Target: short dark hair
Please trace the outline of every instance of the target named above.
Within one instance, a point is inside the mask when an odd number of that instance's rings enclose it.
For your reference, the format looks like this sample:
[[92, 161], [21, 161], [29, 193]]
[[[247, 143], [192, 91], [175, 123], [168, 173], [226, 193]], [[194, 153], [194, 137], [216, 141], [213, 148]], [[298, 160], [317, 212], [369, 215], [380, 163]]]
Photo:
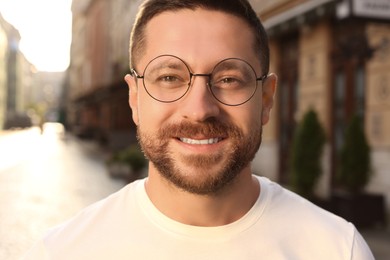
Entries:
[[152, 18], [161, 13], [168, 11], [175, 11], [183, 9], [187, 9], [194, 10], [198, 8], [209, 10], [221, 11], [238, 17], [246, 21], [252, 30], [255, 36], [254, 49], [258, 56], [259, 57], [263, 75], [268, 74], [269, 68], [269, 53], [268, 38], [265, 30], [257, 15], [247, 0], [146, 0], [140, 7], [132, 31], [130, 41], [130, 65], [132, 69], [136, 62], [145, 51], [145, 28], [147, 24]]

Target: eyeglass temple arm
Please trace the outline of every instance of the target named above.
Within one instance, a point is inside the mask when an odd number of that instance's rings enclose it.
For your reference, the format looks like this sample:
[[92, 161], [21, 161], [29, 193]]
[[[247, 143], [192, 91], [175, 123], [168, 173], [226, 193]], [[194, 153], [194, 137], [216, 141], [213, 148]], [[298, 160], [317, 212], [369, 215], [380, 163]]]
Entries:
[[135, 69], [130, 69], [130, 75], [134, 77], [135, 75], [135, 77], [141, 79], [145, 77], [143, 76], [138, 75], [138, 74]]
[[260, 77], [261, 78], [256, 78], [256, 81], [262, 81], [262, 82], [269, 76], [266, 74]]

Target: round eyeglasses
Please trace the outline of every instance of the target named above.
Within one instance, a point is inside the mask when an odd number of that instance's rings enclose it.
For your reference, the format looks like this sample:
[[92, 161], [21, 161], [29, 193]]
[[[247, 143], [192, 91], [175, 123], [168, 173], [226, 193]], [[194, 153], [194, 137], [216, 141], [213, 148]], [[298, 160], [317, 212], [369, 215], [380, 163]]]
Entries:
[[137, 78], [142, 79], [145, 90], [155, 100], [166, 103], [170, 103], [178, 100], [184, 96], [188, 92], [191, 85], [193, 77], [197, 76], [208, 77], [207, 85], [215, 99], [224, 104], [230, 106], [237, 106], [245, 103], [251, 99], [257, 90], [257, 81], [263, 81], [268, 76], [264, 75], [258, 78], [254, 69], [248, 62], [238, 58], [231, 58], [225, 59], [217, 63], [210, 74], [196, 74], [191, 72], [188, 65], [181, 59], [172, 55], [162, 55], [155, 58], [148, 63], [142, 76], [137, 73], [135, 69], [131, 69], [131, 74]]

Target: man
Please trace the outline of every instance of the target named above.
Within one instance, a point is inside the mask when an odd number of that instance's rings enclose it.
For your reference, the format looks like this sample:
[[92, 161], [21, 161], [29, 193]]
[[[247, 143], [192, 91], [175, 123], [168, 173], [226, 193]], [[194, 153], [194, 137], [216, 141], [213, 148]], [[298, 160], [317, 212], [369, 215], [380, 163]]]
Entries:
[[262, 126], [268, 121], [276, 84], [276, 75], [268, 73], [269, 53], [265, 31], [255, 13], [246, 0], [149, 0], [142, 5], [132, 32], [130, 49], [131, 59], [131, 75], [126, 75], [125, 79], [129, 87], [129, 100], [133, 119], [137, 126], [139, 141], [146, 156], [150, 160], [148, 178], [130, 184], [120, 191], [86, 209], [67, 223], [50, 231], [44, 239], [34, 247], [27, 258], [32, 259], [330, 259], [373, 259], [371, 252], [353, 225], [313, 205], [304, 199], [286, 190], [266, 179], [252, 174], [251, 163], [261, 143]]

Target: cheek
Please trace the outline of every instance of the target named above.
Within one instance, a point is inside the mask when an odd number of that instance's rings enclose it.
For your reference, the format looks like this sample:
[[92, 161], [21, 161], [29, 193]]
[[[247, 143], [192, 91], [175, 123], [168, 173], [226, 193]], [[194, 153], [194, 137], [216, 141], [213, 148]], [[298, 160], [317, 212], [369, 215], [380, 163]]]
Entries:
[[151, 131], [153, 129], [157, 129], [161, 127], [168, 119], [172, 113], [171, 109], [168, 104], [161, 103], [152, 99], [148, 96], [143, 96], [148, 94], [146, 93], [140, 93], [138, 108], [139, 125], [142, 125], [142, 128], [147, 131]]
[[[241, 107], [232, 108], [238, 110], [231, 113], [230, 114], [233, 123], [237, 126], [243, 131], [245, 135], [251, 134], [251, 132], [261, 124], [261, 106], [249, 106], [245, 107]], [[240, 108], [239, 112], [238, 108]]]
[[159, 113], [152, 107], [145, 104], [144, 104], [140, 106], [139, 105], [138, 113], [139, 119], [139, 123], [145, 130], [149, 130], [149, 128], [153, 127], [154, 123], [158, 124], [158, 123], [160, 119], [159, 118], [161, 115], [161, 113]]
[[251, 100], [242, 106], [241, 114], [238, 116], [245, 122], [249, 125], [250, 128], [253, 124], [253, 126], [258, 124], [258, 122], [261, 122], [262, 116], [262, 96], [260, 91], [257, 91], [255, 95], [253, 96]]

